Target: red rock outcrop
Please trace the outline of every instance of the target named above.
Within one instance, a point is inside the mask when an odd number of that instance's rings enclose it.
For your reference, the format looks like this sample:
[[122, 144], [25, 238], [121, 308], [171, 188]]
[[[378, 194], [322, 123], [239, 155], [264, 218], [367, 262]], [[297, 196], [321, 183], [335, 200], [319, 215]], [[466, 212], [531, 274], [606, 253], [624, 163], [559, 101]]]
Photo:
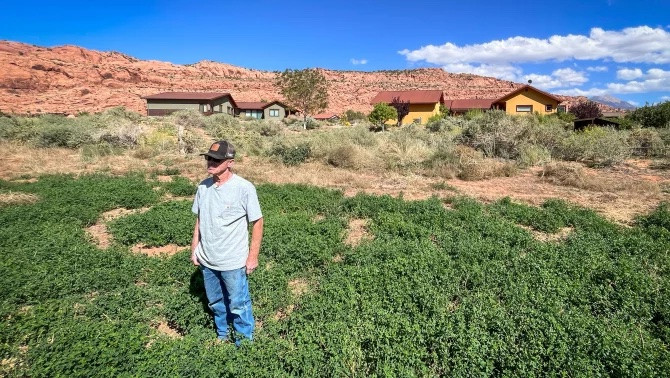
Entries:
[[[256, 101], [282, 99], [273, 84], [274, 72], [249, 69], [205, 60], [192, 65], [179, 65], [158, 61], [142, 61], [118, 52], [100, 52], [73, 46], [63, 46], [48, 48], [8, 41], [0, 41], [0, 111], [11, 113], [54, 113], [75, 114], [81, 112], [98, 112], [110, 107], [121, 106], [146, 115], [144, 96], [165, 91], [215, 91], [230, 92], [237, 101]], [[522, 85], [518, 83], [468, 74], [452, 74], [438, 68], [370, 72], [322, 70], [330, 84], [330, 102], [327, 111], [337, 113], [350, 109], [367, 112], [372, 108], [369, 102], [379, 90], [442, 89], [447, 98], [496, 98]], [[568, 104], [578, 98], [566, 97]]]

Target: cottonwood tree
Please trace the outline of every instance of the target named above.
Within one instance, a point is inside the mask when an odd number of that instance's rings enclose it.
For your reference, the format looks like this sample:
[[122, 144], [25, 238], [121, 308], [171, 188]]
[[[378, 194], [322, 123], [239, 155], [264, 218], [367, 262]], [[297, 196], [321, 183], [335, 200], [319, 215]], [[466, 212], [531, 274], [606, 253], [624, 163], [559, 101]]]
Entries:
[[328, 83], [324, 75], [318, 69], [309, 69], [297, 70], [288, 69], [282, 72], [276, 72], [275, 83], [288, 105], [303, 113], [303, 128], [307, 129], [307, 117], [325, 110], [328, 105]]
[[396, 109], [397, 113], [398, 126], [402, 126], [402, 120], [403, 120], [405, 116], [409, 114], [409, 101], [402, 101], [401, 102], [400, 97], [393, 97], [391, 102], [390, 105], [391, 106]]
[[385, 130], [385, 124], [387, 120], [397, 119], [398, 116], [397, 111], [394, 107], [382, 102], [375, 105], [372, 111], [369, 115], [368, 118], [370, 122], [376, 125], [381, 126], [382, 132]]
[[576, 119], [595, 118], [602, 117], [602, 112], [599, 107], [597, 103], [593, 101], [587, 100], [588, 101], [583, 101], [574, 106], [570, 107], [569, 112], [575, 115]]

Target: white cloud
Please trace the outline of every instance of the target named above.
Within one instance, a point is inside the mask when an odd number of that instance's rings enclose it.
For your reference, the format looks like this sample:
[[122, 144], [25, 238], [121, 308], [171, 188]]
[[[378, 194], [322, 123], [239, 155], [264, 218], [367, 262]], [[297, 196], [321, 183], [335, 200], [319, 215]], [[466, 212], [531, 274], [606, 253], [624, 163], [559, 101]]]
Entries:
[[623, 68], [625, 69], [621, 69], [617, 70], [617, 72], [616, 76], [618, 79], [627, 80], [633, 80], [639, 78], [643, 76], [643, 74], [642, 70], [638, 68], [633, 69]]
[[608, 71], [608, 67], [606, 66], [594, 66], [590, 67], [587, 67], [587, 71], [594, 72], [604, 72]]
[[555, 35], [545, 39], [516, 36], [505, 40], [496, 40], [480, 44], [460, 46], [448, 42], [441, 46], [429, 45], [413, 51], [406, 49], [398, 52], [410, 61], [424, 61], [438, 65], [467, 64], [509, 65], [515, 63], [539, 62], [553, 60], [562, 61], [571, 59], [580, 60], [593, 60], [604, 59], [622, 62], [670, 63], [670, 33], [661, 28], [653, 28], [646, 26], [640, 26], [619, 31], [607, 31], [600, 28], [592, 28], [588, 36], [582, 35]]
[[661, 96], [660, 99], [665, 101], [670, 100], [670, 96]]
[[571, 68], [564, 68], [562, 69], [558, 69], [552, 72], [551, 75], [529, 74], [523, 77], [524, 81], [531, 80], [533, 85], [543, 89], [561, 88], [576, 85], [581, 85], [589, 81], [584, 72], [575, 71]]
[[366, 59], [359, 59], [351, 58], [350, 60], [353, 65], [364, 65], [368, 63], [368, 60]]
[[625, 101], [632, 105], [637, 106], [639, 106], [639, 102], [635, 101], [627, 100], [629, 101]]
[[484, 76], [488, 76], [508, 80], [515, 81], [522, 72], [520, 68], [510, 65], [489, 65], [485, 64], [479, 65], [474, 65], [459, 63], [455, 64], [448, 64], [441, 67], [446, 71], [454, 73], [469, 73]]
[[622, 83], [608, 83], [605, 88], [594, 88], [587, 90], [583, 90], [576, 88], [568, 90], [562, 90], [561, 93], [569, 95], [582, 95], [586, 96], [599, 95], [610, 93], [620, 94], [633, 93], [640, 93], [666, 91], [670, 91], [670, 71], [666, 71], [662, 69], [655, 68], [647, 70], [646, 74], [642, 74], [637, 80], [633, 80]]

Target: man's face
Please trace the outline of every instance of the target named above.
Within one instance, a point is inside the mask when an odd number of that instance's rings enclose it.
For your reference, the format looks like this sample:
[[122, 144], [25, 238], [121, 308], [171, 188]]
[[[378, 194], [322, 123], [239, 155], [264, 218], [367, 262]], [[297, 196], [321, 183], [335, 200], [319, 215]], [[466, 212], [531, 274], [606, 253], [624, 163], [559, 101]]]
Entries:
[[224, 173], [227, 169], [231, 167], [233, 163], [233, 159], [229, 159], [223, 160], [214, 159], [208, 156], [205, 156], [207, 165], [207, 173], [214, 175], [220, 175]]

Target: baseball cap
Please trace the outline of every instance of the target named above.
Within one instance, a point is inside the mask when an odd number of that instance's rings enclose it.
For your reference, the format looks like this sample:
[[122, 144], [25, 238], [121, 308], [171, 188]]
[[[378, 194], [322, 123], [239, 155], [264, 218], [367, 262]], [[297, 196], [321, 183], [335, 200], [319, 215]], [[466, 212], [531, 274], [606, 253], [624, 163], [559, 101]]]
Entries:
[[202, 156], [208, 156], [218, 160], [233, 159], [235, 156], [235, 148], [229, 142], [225, 140], [221, 140], [216, 142], [211, 145], [208, 152], [200, 154]]

